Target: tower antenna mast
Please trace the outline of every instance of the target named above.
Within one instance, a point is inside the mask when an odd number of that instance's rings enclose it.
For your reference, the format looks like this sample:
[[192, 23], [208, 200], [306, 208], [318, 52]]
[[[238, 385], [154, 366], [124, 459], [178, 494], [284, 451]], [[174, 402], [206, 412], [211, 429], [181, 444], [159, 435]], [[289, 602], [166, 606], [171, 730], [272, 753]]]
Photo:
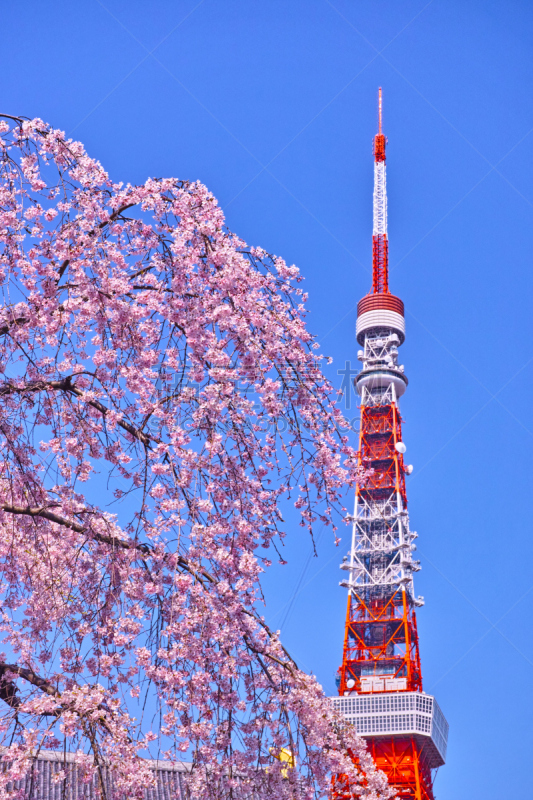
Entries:
[[373, 207], [373, 285], [372, 289], [373, 293], [388, 293], [388, 251], [386, 173], [386, 139], [382, 131], [382, 91], [380, 87], [378, 105], [378, 132], [374, 138], [374, 184]]

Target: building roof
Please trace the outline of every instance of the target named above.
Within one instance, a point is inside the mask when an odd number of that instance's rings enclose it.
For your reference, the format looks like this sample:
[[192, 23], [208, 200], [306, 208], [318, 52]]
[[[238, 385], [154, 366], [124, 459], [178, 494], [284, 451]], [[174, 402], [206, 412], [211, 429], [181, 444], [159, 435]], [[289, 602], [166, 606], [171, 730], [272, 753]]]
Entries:
[[[25, 800], [83, 800], [101, 800], [98, 777], [96, 774], [89, 783], [85, 782], [82, 768], [76, 763], [74, 754], [42, 750], [35, 759], [32, 768], [23, 779], [15, 782], [8, 788], [12, 791], [21, 791]], [[185, 784], [185, 776], [191, 769], [191, 764], [187, 762], [171, 762], [154, 760], [147, 762], [156, 775], [156, 787], [145, 789], [144, 800], [190, 800]], [[112, 773], [105, 765], [102, 769], [104, 782], [107, 790], [107, 800], [111, 800], [114, 790]], [[54, 777], [64, 769], [65, 779], [54, 783]]]

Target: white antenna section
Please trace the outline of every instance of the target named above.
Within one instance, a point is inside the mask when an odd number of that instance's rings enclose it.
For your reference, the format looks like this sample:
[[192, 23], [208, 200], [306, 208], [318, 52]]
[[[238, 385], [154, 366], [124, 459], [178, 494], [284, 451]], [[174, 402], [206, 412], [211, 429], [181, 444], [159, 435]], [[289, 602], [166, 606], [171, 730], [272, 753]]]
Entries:
[[387, 204], [386, 181], [386, 168], [385, 161], [374, 162], [374, 182], [373, 205], [373, 236], [387, 235]]

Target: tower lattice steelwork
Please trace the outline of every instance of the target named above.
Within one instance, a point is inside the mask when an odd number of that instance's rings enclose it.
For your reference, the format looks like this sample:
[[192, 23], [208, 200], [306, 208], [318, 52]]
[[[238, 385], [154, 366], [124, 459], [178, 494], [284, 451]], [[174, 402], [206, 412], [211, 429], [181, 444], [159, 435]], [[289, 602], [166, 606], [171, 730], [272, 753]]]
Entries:
[[356, 337], [361, 349], [357, 355], [363, 365], [355, 380], [361, 406], [361, 424], [358, 456], [360, 465], [372, 471], [369, 478], [356, 489], [351, 550], [340, 567], [348, 573], [340, 585], [349, 589], [342, 665], [339, 671], [339, 696], [333, 701], [367, 741], [378, 767], [384, 771], [401, 799], [432, 800], [434, 771], [445, 762], [448, 725], [434, 698], [423, 692], [415, 609], [423, 604], [423, 598], [414, 595], [413, 574], [421, 568], [413, 555], [417, 534], [410, 530], [406, 491], [406, 477], [413, 469], [405, 464], [399, 401], [408, 384], [403, 367], [398, 364], [398, 349], [405, 339], [404, 303], [388, 289], [388, 253], [385, 137], [382, 132], [382, 99], [379, 89], [379, 128], [374, 140], [373, 253], [373, 290], [359, 301], [357, 312]]

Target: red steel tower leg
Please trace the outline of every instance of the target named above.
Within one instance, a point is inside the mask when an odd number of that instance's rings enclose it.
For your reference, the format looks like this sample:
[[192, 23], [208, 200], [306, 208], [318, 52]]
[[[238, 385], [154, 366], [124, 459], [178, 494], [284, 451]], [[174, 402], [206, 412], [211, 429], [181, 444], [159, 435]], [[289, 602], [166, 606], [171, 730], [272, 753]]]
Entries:
[[354, 382], [361, 399], [361, 427], [358, 456], [360, 465], [370, 470], [370, 477], [356, 489], [351, 551], [341, 566], [349, 575], [341, 584], [349, 589], [343, 656], [338, 678], [339, 694], [334, 703], [367, 741], [377, 766], [384, 771], [401, 800], [433, 800], [432, 771], [445, 762], [448, 725], [434, 698], [423, 692], [415, 608], [423, 605], [423, 598], [414, 596], [413, 573], [421, 568], [413, 556], [417, 534], [410, 530], [407, 507], [406, 476], [413, 470], [403, 462], [405, 452], [399, 403], [408, 383], [403, 366], [398, 365], [398, 348], [405, 339], [404, 305], [400, 299], [389, 292], [385, 151], [386, 139], [382, 133], [381, 88], [379, 94], [379, 130], [374, 140], [374, 160], [373, 290], [359, 302], [356, 335], [361, 348], [358, 355], [364, 366]]

